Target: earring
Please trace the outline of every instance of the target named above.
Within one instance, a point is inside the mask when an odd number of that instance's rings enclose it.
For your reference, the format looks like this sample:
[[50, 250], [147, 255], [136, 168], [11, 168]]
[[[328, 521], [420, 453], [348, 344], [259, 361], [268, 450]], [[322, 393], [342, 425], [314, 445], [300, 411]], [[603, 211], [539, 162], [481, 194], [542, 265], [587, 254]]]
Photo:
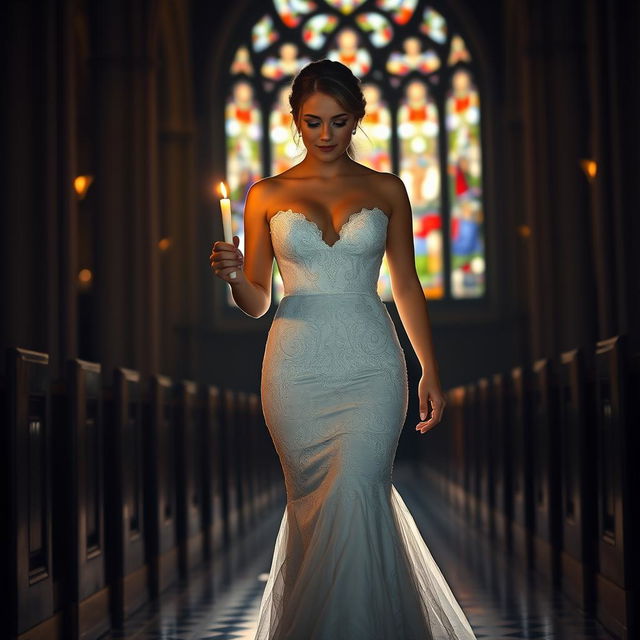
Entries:
[[356, 134], [356, 130], [355, 128], [352, 132], [352, 135], [355, 135]]

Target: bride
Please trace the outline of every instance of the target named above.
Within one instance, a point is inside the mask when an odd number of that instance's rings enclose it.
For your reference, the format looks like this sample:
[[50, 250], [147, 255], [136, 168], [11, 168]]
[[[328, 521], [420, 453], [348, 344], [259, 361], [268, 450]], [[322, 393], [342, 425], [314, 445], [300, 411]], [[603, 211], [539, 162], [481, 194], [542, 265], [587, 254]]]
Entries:
[[290, 96], [291, 113], [307, 154], [301, 162], [282, 173], [256, 182], [248, 192], [244, 209], [245, 257], [238, 248], [239, 236], [230, 243], [215, 241], [209, 258], [214, 274], [230, 285], [235, 302], [249, 316], [258, 318], [270, 310], [273, 258], [277, 260], [285, 291], [268, 333], [262, 365], [261, 398], [265, 420], [282, 466], [287, 498], [260, 607], [256, 640], [470, 640], [476, 637], [392, 481], [393, 462], [408, 406], [408, 381], [405, 356], [392, 321], [376, 290], [382, 258], [386, 250], [395, 305], [423, 370], [418, 386], [420, 420], [415, 428], [422, 435], [441, 422], [444, 404], [425, 297], [415, 269], [410, 201], [402, 181], [393, 174], [376, 172], [353, 160], [351, 140], [365, 113], [365, 101], [358, 79], [341, 63], [322, 59], [305, 66], [294, 79]]

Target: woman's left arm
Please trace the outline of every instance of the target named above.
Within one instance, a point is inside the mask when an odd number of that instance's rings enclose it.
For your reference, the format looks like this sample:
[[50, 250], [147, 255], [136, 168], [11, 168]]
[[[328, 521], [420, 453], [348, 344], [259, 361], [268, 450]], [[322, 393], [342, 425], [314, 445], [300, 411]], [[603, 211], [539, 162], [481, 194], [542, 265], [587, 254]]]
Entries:
[[[387, 232], [386, 255], [390, 273], [393, 297], [404, 327], [422, 367], [422, 375], [418, 389], [421, 422], [415, 428], [422, 433], [428, 431], [439, 423], [446, 403], [439, 377], [439, 369], [433, 346], [431, 325], [425, 296], [416, 271], [413, 238], [413, 222], [410, 202], [403, 181], [397, 176], [389, 174], [385, 185], [388, 198], [392, 205], [392, 210]], [[426, 421], [430, 403], [432, 410], [432, 416]]]

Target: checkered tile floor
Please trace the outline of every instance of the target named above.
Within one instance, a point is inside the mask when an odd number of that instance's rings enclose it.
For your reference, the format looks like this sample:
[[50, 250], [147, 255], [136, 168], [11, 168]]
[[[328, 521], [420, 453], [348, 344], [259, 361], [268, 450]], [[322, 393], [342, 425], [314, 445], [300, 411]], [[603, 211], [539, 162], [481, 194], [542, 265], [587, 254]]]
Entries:
[[[497, 549], [491, 547], [485, 537], [466, 526], [438, 500], [428, 500], [408, 470], [396, 464], [394, 471], [394, 483], [413, 515], [428, 545], [479, 639], [614, 640], [594, 619], [584, 614], [559, 593], [549, 589], [536, 576], [522, 576]], [[159, 601], [145, 607], [134, 615], [121, 630], [113, 631], [103, 638], [182, 640], [253, 640], [256, 628], [256, 617], [282, 512], [280, 507], [266, 520], [260, 530], [253, 533], [215, 566], [194, 574], [188, 584], [180, 583], [165, 592]]]

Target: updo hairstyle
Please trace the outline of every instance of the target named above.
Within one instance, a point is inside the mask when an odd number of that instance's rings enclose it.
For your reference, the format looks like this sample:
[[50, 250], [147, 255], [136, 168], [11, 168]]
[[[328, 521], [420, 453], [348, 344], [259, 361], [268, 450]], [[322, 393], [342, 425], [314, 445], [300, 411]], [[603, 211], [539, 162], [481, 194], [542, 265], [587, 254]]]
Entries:
[[[355, 124], [357, 128], [365, 113], [366, 101], [360, 86], [360, 81], [351, 71], [348, 67], [339, 62], [326, 59], [312, 62], [301, 69], [294, 79], [289, 97], [289, 101], [294, 122], [299, 134], [301, 122], [301, 109], [306, 99], [316, 92], [320, 92], [332, 97], [349, 113], [355, 115]], [[350, 143], [347, 152], [352, 158], [354, 153], [353, 143]]]

